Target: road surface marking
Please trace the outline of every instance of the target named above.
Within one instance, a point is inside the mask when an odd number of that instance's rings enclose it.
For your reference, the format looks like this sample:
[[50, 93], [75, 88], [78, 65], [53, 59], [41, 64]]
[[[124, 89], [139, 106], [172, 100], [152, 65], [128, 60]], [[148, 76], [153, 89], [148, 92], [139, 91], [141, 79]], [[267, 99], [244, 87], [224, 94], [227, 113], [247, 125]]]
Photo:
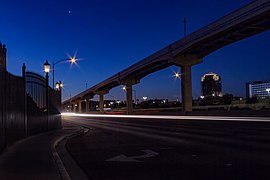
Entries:
[[131, 156], [129, 157], [123, 154], [119, 155], [109, 159], [105, 160], [106, 161], [110, 161], [125, 162], [143, 162], [136, 159], [142, 159], [152, 157], [158, 156], [156, 155], [160, 154], [151, 150], [145, 149], [147, 150], [140, 150], [145, 153], [147, 154], [135, 156]]

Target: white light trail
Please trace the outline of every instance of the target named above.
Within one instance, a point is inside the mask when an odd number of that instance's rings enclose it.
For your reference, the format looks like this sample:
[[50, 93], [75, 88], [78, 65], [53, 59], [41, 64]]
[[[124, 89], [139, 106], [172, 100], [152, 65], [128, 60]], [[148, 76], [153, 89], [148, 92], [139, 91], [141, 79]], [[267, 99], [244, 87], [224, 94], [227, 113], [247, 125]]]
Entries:
[[270, 122], [270, 117], [233, 117], [215, 116], [174, 116], [148, 115], [121, 115], [95, 114], [86, 114], [68, 113], [63, 113], [60, 115], [65, 116], [86, 117], [97, 117], [116, 118], [133, 118], [152, 119], [167, 119], [190, 120], [212, 120], [216, 121], [220, 120], [227, 121], [241, 121], [260, 122]]

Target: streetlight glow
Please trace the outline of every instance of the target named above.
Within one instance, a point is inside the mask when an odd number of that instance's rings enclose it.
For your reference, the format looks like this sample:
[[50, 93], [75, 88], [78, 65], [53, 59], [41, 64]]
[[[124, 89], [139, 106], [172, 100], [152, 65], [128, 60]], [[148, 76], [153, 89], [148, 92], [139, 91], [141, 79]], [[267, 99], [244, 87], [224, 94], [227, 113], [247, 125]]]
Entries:
[[58, 82], [56, 82], [56, 87], [55, 85], [57, 91], [58, 90], [60, 89], [60, 83]]
[[49, 73], [50, 71], [50, 65], [46, 59], [46, 62], [44, 64], [44, 69], [45, 73]]
[[60, 83], [60, 88], [63, 88], [64, 85], [62, 81], [60, 81], [59, 85]]
[[70, 60], [70, 61], [72, 64], [76, 63], [76, 58], [74, 57], [73, 56]]
[[78, 59], [76, 57], [76, 52], [73, 57], [69, 56], [68, 60], [67, 58], [65, 59], [60, 60], [56, 61], [53, 62], [52, 72], [53, 78], [53, 85], [54, 83], [54, 73], [55, 69], [54, 66], [59, 63], [65, 61], [66, 62], [70, 62], [72, 64], [76, 64], [76, 63]]
[[177, 72], [175, 72], [174, 75], [175, 78], [180, 78], [181, 76], [181, 74]]

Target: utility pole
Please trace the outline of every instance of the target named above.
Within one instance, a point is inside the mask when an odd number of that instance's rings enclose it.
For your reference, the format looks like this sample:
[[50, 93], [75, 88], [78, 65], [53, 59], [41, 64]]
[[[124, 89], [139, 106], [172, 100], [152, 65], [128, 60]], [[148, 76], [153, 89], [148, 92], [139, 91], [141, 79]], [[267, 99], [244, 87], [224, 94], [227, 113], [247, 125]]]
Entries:
[[186, 21], [186, 17], [185, 16], [183, 21], [184, 25], [184, 40], [186, 37], [186, 29], [187, 31], [186, 23], [187, 25]]

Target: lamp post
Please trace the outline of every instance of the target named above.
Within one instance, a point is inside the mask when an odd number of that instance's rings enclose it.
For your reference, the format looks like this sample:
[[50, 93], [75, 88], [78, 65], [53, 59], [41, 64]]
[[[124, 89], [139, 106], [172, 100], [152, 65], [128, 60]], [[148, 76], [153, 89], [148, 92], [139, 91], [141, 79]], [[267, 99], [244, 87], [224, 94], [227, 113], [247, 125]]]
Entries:
[[49, 81], [48, 83], [49, 77], [48, 75], [50, 71], [50, 65], [46, 59], [46, 62], [44, 64], [44, 71], [46, 74], [46, 100], [47, 116], [47, 132], [49, 129]]
[[55, 69], [54, 66], [59, 63], [64, 61], [68, 61], [72, 63], [70, 64], [72, 64], [76, 63], [76, 59], [77, 60], [75, 56], [73, 57], [64, 59], [53, 62], [52, 73], [53, 73], [52, 76], [53, 74], [52, 80], [53, 78], [52, 82], [53, 80], [53, 87], [54, 85], [54, 73]]
[[56, 92], [55, 92], [57, 95], [57, 99], [56, 103], [58, 107], [58, 110], [61, 111], [62, 109], [61, 105], [62, 97], [62, 90], [63, 86], [64, 86], [62, 82], [60, 80], [59, 82], [57, 81], [55, 85]]

